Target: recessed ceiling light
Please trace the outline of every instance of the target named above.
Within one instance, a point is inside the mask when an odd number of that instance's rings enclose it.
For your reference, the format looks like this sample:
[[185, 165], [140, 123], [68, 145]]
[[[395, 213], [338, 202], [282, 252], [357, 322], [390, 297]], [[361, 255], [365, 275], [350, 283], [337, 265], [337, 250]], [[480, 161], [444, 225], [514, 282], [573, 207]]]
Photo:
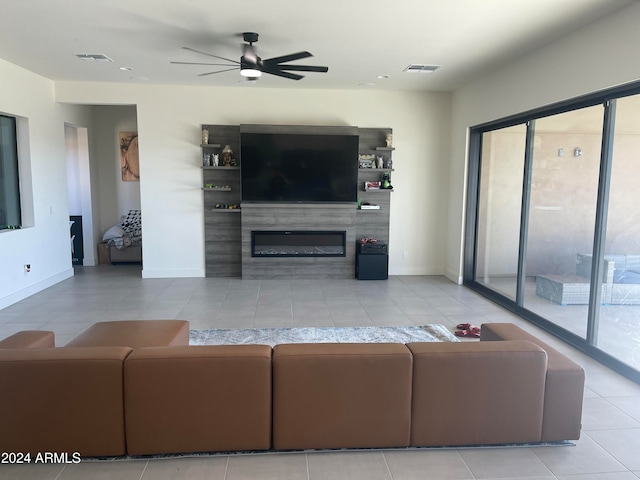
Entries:
[[362, 86], [366, 87], [370, 86], [374, 86], [377, 84], [370, 82], [364, 82], [366, 83], [362, 83], [358, 84], [358, 86]]
[[378, 75], [377, 78], [380, 79], [389, 79], [390, 77], [390, 75]]
[[149, 78], [148, 77], [140, 76], [130, 76], [132, 77], [128, 77], [132, 80], [145, 81], [149, 80]]
[[125, 71], [131, 71], [134, 69], [131, 67], [122, 66], [117, 68], [120, 70]]
[[107, 56], [103, 54], [75, 54], [77, 57], [84, 61], [103, 62], [110, 63], [108, 62], [113, 62], [113, 60]]
[[402, 72], [413, 73], [432, 73], [440, 67], [439, 65], [433, 65], [415, 64], [411, 64], [405, 68]]

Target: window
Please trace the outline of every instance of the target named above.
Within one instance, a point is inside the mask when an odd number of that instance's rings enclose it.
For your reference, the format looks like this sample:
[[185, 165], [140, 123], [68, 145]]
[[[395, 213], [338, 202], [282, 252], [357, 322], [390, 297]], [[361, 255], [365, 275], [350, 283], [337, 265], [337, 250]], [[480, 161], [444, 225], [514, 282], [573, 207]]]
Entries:
[[587, 353], [640, 384], [640, 253], [640, 196], [637, 186], [640, 166], [640, 83], [635, 83], [473, 127], [470, 135], [467, 229], [464, 265], [465, 284]]
[[16, 127], [16, 118], [0, 115], [0, 230], [15, 228], [20, 228], [22, 221], [21, 217], [20, 194], [18, 170], [17, 140]]

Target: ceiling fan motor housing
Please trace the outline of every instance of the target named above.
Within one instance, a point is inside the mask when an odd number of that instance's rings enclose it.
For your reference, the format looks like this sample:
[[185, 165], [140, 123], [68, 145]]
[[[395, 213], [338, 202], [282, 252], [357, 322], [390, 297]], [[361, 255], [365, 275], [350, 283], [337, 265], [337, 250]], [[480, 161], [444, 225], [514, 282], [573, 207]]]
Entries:
[[254, 43], [258, 41], [259, 34], [254, 32], [244, 32], [243, 34], [243, 38], [245, 42]]

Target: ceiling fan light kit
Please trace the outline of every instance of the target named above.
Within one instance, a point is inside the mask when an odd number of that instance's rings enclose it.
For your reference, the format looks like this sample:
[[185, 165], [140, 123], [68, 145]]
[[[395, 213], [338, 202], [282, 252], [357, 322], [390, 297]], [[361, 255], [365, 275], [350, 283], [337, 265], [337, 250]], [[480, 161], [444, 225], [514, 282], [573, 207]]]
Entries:
[[247, 67], [242, 67], [240, 71], [240, 74], [245, 77], [254, 78], [260, 77], [263, 73], [261, 71], [255, 68]]
[[305, 76], [293, 72], [309, 72], [326, 73], [329, 67], [323, 66], [299, 65], [291, 65], [286, 63], [307, 58], [312, 57], [312, 54], [306, 51], [263, 60], [257, 55], [253, 44], [257, 42], [259, 35], [254, 32], [243, 32], [243, 40], [248, 43], [243, 46], [243, 53], [239, 61], [233, 60], [197, 50], [189, 47], [182, 48], [193, 52], [229, 62], [224, 64], [220, 63], [182, 62], [176, 61], [170, 63], [177, 64], [204, 65], [211, 65], [230, 68], [199, 74], [199, 76], [203, 76], [226, 72], [233, 70], [239, 70], [241, 75], [250, 80], [256, 80], [264, 73], [293, 80], [300, 80]]

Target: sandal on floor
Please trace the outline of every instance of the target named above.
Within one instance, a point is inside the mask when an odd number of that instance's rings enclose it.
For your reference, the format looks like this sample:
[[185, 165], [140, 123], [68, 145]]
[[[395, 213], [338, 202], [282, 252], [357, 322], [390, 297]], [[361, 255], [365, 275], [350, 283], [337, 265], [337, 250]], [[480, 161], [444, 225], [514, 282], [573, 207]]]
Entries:
[[458, 326], [455, 327], [460, 330], [466, 330], [471, 331], [475, 333], [480, 333], [480, 327], [474, 325], [469, 323], [464, 323], [456, 325]]
[[[455, 331], [455, 335], [459, 337], [463, 337], [478, 338], [480, 337], [480, 333], [479, 329], [476, 331], [469, 329], [467, 330], [459, 330]], [[479, 327], [474, 327], [477, 328]]]

